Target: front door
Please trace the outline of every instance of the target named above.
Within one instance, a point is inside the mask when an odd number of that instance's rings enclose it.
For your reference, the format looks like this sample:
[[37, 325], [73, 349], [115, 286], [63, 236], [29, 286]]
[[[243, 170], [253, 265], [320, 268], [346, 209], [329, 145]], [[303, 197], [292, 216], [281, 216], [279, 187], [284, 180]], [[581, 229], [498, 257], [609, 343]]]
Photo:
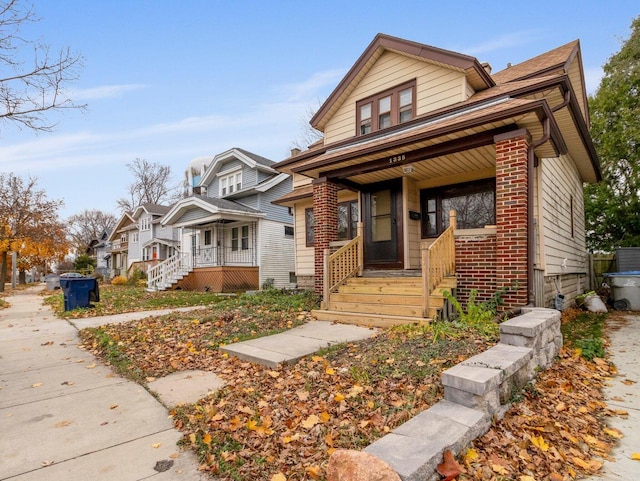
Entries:
[[401, 211], [402, 203], [402, 187], [401, 178], [396, 181], [372, 185], [370, 190], [363, 192], [364, 254], [365, 268], [384, 268], [399, 269], [403, 268], [402, 231]]

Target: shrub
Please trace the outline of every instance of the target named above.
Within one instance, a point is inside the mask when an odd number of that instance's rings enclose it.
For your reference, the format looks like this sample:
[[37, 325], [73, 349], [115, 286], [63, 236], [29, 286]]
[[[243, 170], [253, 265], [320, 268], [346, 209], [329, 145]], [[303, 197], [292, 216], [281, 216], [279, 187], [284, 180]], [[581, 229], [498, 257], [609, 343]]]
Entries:
[[[147, 276], [145, 272], [141, 270], [136, 268], [128, 279], [128, 285], [133, 286], [146, 285], [146, 282]], [[140, 283], [139, 281], [144, 281], [144, 283]]]
[[114, 277], [111, 282], [112, 285], [126, 285], [128, 281], [126, 277], [121, 275]]

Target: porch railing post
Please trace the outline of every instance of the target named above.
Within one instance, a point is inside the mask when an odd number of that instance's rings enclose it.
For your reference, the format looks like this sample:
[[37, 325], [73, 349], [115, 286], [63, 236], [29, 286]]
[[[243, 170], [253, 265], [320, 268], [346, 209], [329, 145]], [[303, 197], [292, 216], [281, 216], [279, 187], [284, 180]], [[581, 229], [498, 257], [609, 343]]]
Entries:
[[330, 249], [325, 249], [323, 253], [323, 294], [322, 309], [328, 309], [329, 303], [330, 289], [331, 283], [330, 260]]
[[425, 242], [421, 242], [420, 246], [421, 256], [422, 284], [422, 303], [423, 317], [428, 319], [429, 315], [429, 300], [430, 294], [429, 290], [430, 278], [429, 248]]
[[454, 231], [457, 227], [457, 215], [455, 210], [451, 210], [449, 211], [450, 227], [451, 225]]
[[357, 252], [358, 272], [358, 276], [362, 275], [364, 263], [364, 238], [363, 234], [364, 234], [363, 222], [357, 222], [357, 233], [358, 241]]

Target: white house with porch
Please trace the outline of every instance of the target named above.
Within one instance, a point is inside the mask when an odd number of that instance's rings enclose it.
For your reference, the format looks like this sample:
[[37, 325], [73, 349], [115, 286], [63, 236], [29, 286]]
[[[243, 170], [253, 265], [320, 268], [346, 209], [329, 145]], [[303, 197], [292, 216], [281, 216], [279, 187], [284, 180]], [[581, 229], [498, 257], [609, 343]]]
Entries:
[[268, 285], [280, 288], [295, 287], [293, 218], [288, 208], [272, 204], [273, 200], [291, 191], [292, 187], [290, 176], [276, 171], [270, 166], [275, 162], [242, 149], [233, 148], [215, 156], [200, 178], [191, 195], [174, 204], [161, 220], [163, 225], [181, 229], [181, 251], [148, 271], [148, 288], [154, 290], [176, 288], [188, 290], [207, 290], [217, 292], [225, 292], [255, 289]]

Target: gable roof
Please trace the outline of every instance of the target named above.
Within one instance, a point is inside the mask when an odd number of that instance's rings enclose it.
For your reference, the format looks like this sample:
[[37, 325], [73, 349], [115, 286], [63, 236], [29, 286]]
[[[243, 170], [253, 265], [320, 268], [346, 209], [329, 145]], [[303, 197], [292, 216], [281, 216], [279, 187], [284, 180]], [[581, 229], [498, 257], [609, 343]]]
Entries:
[[118, 238], [117, 234], [119, 234], [126, 227], [134, 223], [131, 212], [124, 212], [118, 220], [115, 225], [108, 237], [108, 241], [112, 241]]
[[143, 212], [156, 216], [161, 216], [165, 214], [169, 211], [170, 207], [163, 205], [150, 203], [142, 204], [135, 209], [132, 215], [133, 220], [139, 219]]
[[383, 34], [379, 32], [349, 71], [312, 118], [309, 123], [316, 129], [322, 132], [328, 120], [339, 107], [377, 60], [386, 51], [391, 51], [399, 54], [455, 69], [464, 72], [470, 84], [477, 92], [495, 85], [491, 77], [476, 58], [455, 52]]
[[209, 197], [201, 195], [193, 195], [177, 202], [162, 219], [162, 224], [177, 227], [185, 225], [191, 225], [191, 222], [187, 223], [183, 223], [179, 222], [183, 215], [189, 211], [196, 210], [202, 211], [205, 216], [198, 219], [198, 222], [226, 219], [240, 220], [250, 218], [256, 218], [267, 216], [261, 211], [231, 200]]
[[[584, 181], [593, 182], [601, 178], [597, 155], [588, 131], [588, 116], [579, 42], [574, 41], [495, 74], [492, 86], [479, 90], [466, 100], [419, 116], [406, 123], [361, 136], [355, 136], [329, 144], [319, 142], [311, 148], [276, 164], [276, 168], [288, 173], [301, 173], [313, 177], [354, 171], [352, 166], [380, 156], [402, 153], [415, 149], [423, 149], [440, 142], [446, 142], [448, 138], [474, 134], [485, 129], [493, 122], [498, 122], [494, 127], [510, 122], [529, 128], [534, 139], [542, 139], [542, 124], [549, 119], [551, 130], [550, 141], [536, 147], [536, 155], [545, 156], [569, 152], [576, 163]], [[326, 112], [317, 116], [330, 115], [334, 112], [325, 104]], [[345, 84], [350, 72], [340, 85]], [[360, 81], [354, 77], [350, 82]]]
[[224, 164], [233, 159], [237, 159], [249, 167], [269, 173], [273, 174], [277, 174], [276, 170], [271, 167], [276, 163], [264, 157], [263, 157], [240, 148], [235, 147], [216, 155], [211, 163], [201, 178], [199, 185], [204, 186], [209, 185], [215, 176], [221, 169]]

